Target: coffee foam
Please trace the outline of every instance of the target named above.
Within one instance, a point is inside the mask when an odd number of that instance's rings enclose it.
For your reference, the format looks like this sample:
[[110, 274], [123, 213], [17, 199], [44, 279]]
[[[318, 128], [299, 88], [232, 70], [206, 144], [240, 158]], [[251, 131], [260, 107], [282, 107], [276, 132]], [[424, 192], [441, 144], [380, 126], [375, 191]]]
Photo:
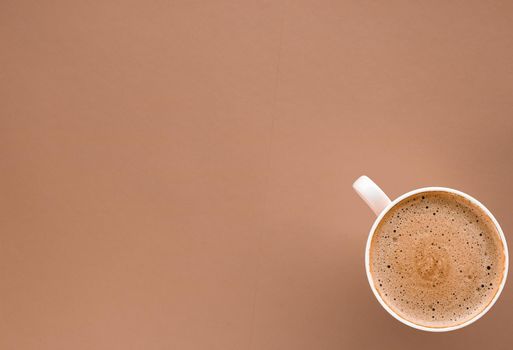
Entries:
[[446, 192], [425, 192], [407, 198], [396, 205], [387, 212], [376, 229], [371, 242], [370, 257], [370, 270], [375, 287], [386, 304], [399, 315], [410, 322], [427, 327], [448, 327], [464, 323], [479, 314], [492, 300], [499, 288], [503, 277], [505, 257], [504, 249], [495, 225], [483, 211], [467, 199], [459, 195]]

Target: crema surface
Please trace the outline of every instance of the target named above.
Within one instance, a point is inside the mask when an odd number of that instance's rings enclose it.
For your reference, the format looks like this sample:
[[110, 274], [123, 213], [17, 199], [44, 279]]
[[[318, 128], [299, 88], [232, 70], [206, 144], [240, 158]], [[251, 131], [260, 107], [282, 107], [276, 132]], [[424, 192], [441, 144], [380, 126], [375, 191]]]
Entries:
[[463, 323], [479, 314], [492, 300], [497, 292], [503, 278], [505, 261], [504, 247], [494, 224], [481, 209], [462, 196], [445, 192], [425, 192], [408, 198], [395, 205], [382, 219], [371, 241], [370, 260], [370, 267], [374, 285], [387, 305], [402, 317], [416, 324], [429, 327], [447, 327]]

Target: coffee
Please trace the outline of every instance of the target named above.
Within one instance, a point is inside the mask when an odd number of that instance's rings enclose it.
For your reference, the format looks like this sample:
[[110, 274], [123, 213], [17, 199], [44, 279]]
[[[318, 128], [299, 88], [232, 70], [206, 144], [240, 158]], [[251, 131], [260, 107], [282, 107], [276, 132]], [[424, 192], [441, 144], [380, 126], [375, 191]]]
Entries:
[[461, 324], [480, 314], [494, 298], [504, 277], [505, 253], [497, 228], [484, 211], [463, 196], [447, 192], [424, 192], [409, 197], [398, 203], [388, 211], [378, 225], [372, 238], [370, 252], [370, 270], [374, 285], [384, 302], [396, 313], [403, 318], [415, 324], [427, 327], [449, 327]]

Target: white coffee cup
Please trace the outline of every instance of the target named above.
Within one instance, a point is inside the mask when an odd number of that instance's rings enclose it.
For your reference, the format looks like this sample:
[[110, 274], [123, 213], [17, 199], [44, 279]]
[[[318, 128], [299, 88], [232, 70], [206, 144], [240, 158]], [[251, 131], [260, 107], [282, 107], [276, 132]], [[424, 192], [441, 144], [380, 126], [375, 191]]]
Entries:
[[[509, 260], [506, 240], [500, 225], [488, 209], [481, 203], [474, 198], [460, 191], [448, 188], [440, 187], [429, 187], [417, 189], [404, 194], [392, 201], [388, 197], [371, 179], [366, 176], [362, 176], [353, 183], [353, 187], [359, 195], [373, 211], [377, 216], [368, 236], [365, 253], [365, 265], [367, 277], [371, 288], [376, 298], [386, 311], [399, 321], [413, 328], [425, 331], [436, 332], [443, 332], [450, 331], [462, 328], [474, 322], [483, 316], [495, 303], [502, 291], [505, 284], [508, 270]], [[438, 191], [456, 194], [469, 200], [483, 211], [495, 225], [503, 245], [505, 258], [504, 261], [504, 269], [502, 281], [492, 301], [480, 313], [464, 323], [448, 327], [429, 327], [423, 326], [410, 322], [399, 315], [386, 304], [379, 294], [374, 284], [370, 269], [370, 260], [369, 256], [372, 239], [376, 229], [386, 213], [399, 202], [413, 195], [423, 192], [431, 192]]]

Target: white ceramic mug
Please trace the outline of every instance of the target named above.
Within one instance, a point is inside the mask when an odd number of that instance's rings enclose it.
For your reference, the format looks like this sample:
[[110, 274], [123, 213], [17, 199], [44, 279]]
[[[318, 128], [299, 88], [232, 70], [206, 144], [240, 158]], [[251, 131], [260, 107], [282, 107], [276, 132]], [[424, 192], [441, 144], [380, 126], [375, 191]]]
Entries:
[[[429, 187], [417, 189], [404, 194], [392, 201], [388, 197], [371, 179], [366, 176], [362, 176], [353, 183], [353, 187], [359, 195], [373, 211], [377, 216], [368, 236], [365, 253], [365, 266], [368, 279], [371, 288], [376, 298], [386, 311], [399, 321], [413, 328], [425, 331], [436, 332], [443, 332], [450, 331], [462, 328], [474, 322], [483, 316], [495, 303], [502, 291], [505, 284], [507, 275], [509, 262], [507, 244], [502, 230], [498, 222], [487, 208], [474, 198], [460, 191], [448, 188], [440, 187]], [[413, 195], [423, 192], [431, 192], [438, 191], [447, 192], [459, 195], [469, 200], [483, 211], [495, 225], [503, 245], [505, 258], [504, 263], [504, 272], [502, 281], [492, 301], [480, 313], [464, 323], [448, 327], [427, 327], [415, 324], [401, 317], [386, 304], [379, 294], [374, 284], [371, 274], [369, 257], [371, 242], [376, 229], [386, 213], [399, 202]]]

